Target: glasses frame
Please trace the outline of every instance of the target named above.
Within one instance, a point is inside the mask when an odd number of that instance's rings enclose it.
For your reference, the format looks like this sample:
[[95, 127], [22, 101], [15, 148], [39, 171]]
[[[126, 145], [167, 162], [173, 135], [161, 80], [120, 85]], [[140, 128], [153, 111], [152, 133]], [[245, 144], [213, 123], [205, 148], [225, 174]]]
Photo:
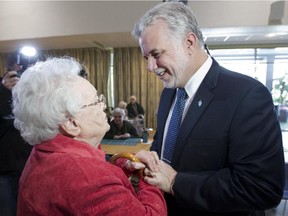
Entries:
[[102, 104], [106, 105], [106, 99], [104, 95], [102, 94], [101, 93], [98, 97], [97, 101], [92, 103], [83, 105], [81, 108], [82, 109], [83, 109], [87, 107], [96, 106], [97, 104], [104, 103]]

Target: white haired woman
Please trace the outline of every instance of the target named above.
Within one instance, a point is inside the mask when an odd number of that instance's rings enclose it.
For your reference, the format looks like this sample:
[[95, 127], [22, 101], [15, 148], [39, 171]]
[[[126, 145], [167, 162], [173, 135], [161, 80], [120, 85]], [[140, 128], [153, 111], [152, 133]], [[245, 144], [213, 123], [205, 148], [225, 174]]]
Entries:
[[[97, 148], [104, 135], [109, 128], [104, 110], [106, 106], [103, 96], [97, 94], [97, 90], [85, 79], [78, 75], [82, 65], [72, 58], [53, 58], [43, 62], [39, 62], [25, 71], [13, 90], [15, 125], [20, 131], [23, 138], [34, 147], [21, 176], [17, 209], [18, 216], [37, 215], [126, 215], [167, 215], [166, 206], [161, 191], [155, 187], [151, 186], [140, 180], [138, 195], [134, 191], [132, 186], [122, 169], [105, 161], [105, 153]], [[144, 163], [132, 163], [121, 164], [127, 173], [126, 167], [137, 169], [144, 168]]]
[[111, 139], [125, 139], [131, 137], [138, 137], [137, 131], [135, 127], [129, 122], [125, 120], [125, 111], [121, 108], [118, 107], [114, 109], [112, 113], [113, 119], [110, 123], [110, 129], [106, 134], [104, 137], [104, 138]]
[[124, 101], [120, 101], [118, 105], [118, 107], [123, 109], [125, 113], [125, 118], [123, 119], [128, 120], [128, 112], [126, 108], [127, 107], [127, 103]]

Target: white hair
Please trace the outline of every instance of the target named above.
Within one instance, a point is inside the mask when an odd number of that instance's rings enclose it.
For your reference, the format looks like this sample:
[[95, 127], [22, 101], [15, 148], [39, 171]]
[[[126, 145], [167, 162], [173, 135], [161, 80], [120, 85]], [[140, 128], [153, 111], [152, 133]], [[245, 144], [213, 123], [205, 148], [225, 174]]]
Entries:
[[114, 109], [112, 113], [113, 117], [115, 115], [113, 114], [119, 113], [121, 116], [121, 120], [123, 121], [125, 116], [125, 112], [124, 109], [123, 109], [119, 107], [118, 107]]
[[125, 101], [120, 101], [118, 105], [119, 107], [123, 109], [126, 108], [127, 104]]
[[15, 118], [14, 124], [16, 128], [20, 130], [21, 135], [29, 144], [34, 145], [49, 140], [56, 136], [59, 132], [59, 125], [64, 122], [70, 117], [73, 116], [81, 110], [81, 94], [72, 88], [78, 77], [78, 75], [82, 68], [81, 64], [73, 58], [69, 57], [62, 57], [60, 58], [52, 58], [48, 59], [44, 62], [38, 62], [33, 66], [30, 67], [24, 72], [19, 81], [12, 90], [13, 102], [13, 111]]

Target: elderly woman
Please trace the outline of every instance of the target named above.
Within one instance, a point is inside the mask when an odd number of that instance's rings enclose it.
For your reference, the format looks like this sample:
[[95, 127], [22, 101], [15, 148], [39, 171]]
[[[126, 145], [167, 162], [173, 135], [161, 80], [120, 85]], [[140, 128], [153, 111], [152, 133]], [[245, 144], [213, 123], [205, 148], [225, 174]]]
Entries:
[[21, 176], [17, 211], [19, 216], [44, 215], [126, 215], [166, 215], [166, 207], [161, 191], [155, 187], [151, 186], [140, 180], [138, 193], [135, 192], [125, 173], [129, 174], [129, 170], [144, 168], [144, 163], [119, 163], [124, 170], [105, 161], [105, 154], [97, 148], [104, 135], [109, 128], [104, 110], [106, 106], [102, 95], [98, 95], [96, 89], [85, 79], [77, 75], [81, 69], [81, 65], [72, 58], [53, 58], [43, 62], [39, 62], [26, 70], [13, 90], [15, 125], [20, 131], [23, 138], [34, 147]]
[[127, 107], [127, 103], [125, 101], [121, 101], [118, 103], [118, 107], [123, 109], [125, 113], [125, 118], [123, 119], [128, 120], [128, 112], [126, 108]]
[[125, 139], [131, 137], [138, 137], [137, 131], [135, 127], [129, 122], [125, 120], [124, 121], [125, 115], [125, 111], [121, 108], [118, 107], [114, 109], [112, 114], [113, 118], [113, 119], [110, 123], [110, 129], [106, 134], [104, 137], [104, 138], [111, 139]]

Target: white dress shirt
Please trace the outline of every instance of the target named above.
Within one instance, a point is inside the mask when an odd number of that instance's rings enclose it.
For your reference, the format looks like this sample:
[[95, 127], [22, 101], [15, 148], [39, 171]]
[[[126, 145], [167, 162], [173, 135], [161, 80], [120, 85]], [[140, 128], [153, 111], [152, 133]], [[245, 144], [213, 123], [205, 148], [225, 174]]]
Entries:
[[[185, 105], [182, 117], [182, 122], [185, 117], [188, 110], [198, 89], [204, 78], [208, 72], [212, 64], [212, 59], [208, 54], [208, 57], [204, 64], [200, 67], [196, 73], [192, 76], [184, 87], [186, 91], [188, 96]], [[161, 159], [162, 159], [165, 146], [165, 142], [169, 124], [175, 104], [176, 100], [176, 95], [170, 109], [168, 117], [166, 121], [163, 137], [163, 140], [161, 154]]]

